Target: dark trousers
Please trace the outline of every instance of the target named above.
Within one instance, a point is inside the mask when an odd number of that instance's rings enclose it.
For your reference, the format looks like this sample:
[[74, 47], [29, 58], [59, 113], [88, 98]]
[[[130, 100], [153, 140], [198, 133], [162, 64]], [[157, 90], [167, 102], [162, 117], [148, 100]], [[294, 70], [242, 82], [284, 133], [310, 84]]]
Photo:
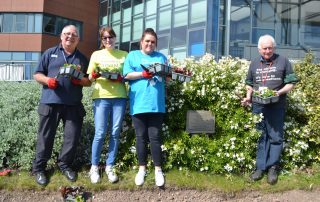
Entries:
[[63, 143], [58, 159], [58, 166], [62, 171], [70, 168], [74, 160], [76, 152], [76, 147], [78, 143], [80, 138], [83, 121], [83, 117], [85, 116], [85, 111], [83, 105], [81, 104], [73, 106], [68, 105], [54, 104], [40, 104], [38, 110], [40, 121], [38, 132], [36, 150], [36, 155], [35, 159], [33, 163], [33, 172], [37, 172], [44, 171], [46, 167], [48, 161], [51, 157], [52, 152], [57, 128], [61, 119], [63, 123], [64, 132]]
[[283, 131], [285, 116], [285, 105], [276, 103], [277, 104], [265, 105], [259, 105], [253, 104], [253, 113], [258, 114], [262, 113], [264, 117], [262, 121], [257, 124], [257, 129], [262, 132], [258, 142], [257, 148], [256, 167], [259, 170], [268, 170], [272, 166], [279, 166], [281, 154], [283, 149], [284, 129]]
[[147, 145], [150, 141], [150, 146], [153, 162], [155, 166], [162, 166], [162, 153], [161, 144], [162, 146], [161, 132], [164, 115], [163, 113], [144, 113], [140, 114], [132, 115], [132, 119], [136, 134], [136, 146], [139, 164], [140, 165], [147, 165], [147, 153], [148, 155]]

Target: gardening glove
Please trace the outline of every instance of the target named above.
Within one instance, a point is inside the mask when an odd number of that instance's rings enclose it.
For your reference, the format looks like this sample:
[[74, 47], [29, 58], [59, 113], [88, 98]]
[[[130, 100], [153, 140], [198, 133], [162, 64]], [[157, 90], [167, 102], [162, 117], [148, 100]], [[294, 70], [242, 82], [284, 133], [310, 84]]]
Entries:
[[96, 79], [100, 77], [102, 75], [99, 73], [94, 72], [96, 71], [92, 71], [91, 76], [91, 78]]
[[143, 77], [147, 79], [149, 79], [153, 77], [153, 74], [147, 71], [143, 71], [142, 74]]
[[75, 85], [81, 85], [80, 82], [81, 84], [81, 80], [73, 78], [71, 78], [71, 82]]
[[57, 88], [58, 84], [58, 80], [55, 78], [49, 78], [47, 82], [48, 88], [53, 89]]

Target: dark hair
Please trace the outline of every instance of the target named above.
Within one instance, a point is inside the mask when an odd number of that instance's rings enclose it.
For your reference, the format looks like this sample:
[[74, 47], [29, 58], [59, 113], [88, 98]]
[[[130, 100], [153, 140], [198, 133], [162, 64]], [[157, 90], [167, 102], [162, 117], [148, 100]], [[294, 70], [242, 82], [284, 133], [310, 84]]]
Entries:
[[[116, 33], [114, 31], [111, 27], [101, 27], [99, 31], [100, 40], [101, 42], [105, 32], [108, 32], [110, 36], [114, 37], [114, 38], [116, 37]], [[104, 48], [104, 47], [103, 43], [100, 43], [100, 49]]]
[[156, 38], [156, 42], [155, 45], [157, 46], [158, 37], [157, 36], [156, 32], [151, 28], [146, 28], [144, 31], [140, 40], [141, 43], [147, 34], [154, 36]]

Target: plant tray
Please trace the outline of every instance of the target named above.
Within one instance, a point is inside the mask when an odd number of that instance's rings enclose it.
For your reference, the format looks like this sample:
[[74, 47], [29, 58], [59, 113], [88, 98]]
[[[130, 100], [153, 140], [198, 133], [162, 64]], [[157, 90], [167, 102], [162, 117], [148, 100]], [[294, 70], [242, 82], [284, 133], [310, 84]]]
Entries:
[[171, 70], [170, 66], [164, 64], [160, 64], [156, 63], [157, 64], [153, 64], [147, 67], [146, 67], [143, 65], [140, 66], [144, 69], [144, 70], [149, 71], [149, 72], [157, 75], [166, 76], [171, 74]]
[[252, 98], [252, 102], [260, 104], [270, 104], [275, 103], [279, 101], [279, 96], [274, 96], [265, 98], [258, 96], [253, 96]]
[[101, 72], [101, 76], [107, 79], [110, 79], [114, 80], [118, 78], [119, 73], [109, 72]]
[[175, 80], [183, 82], [190, 82], [191, 80], [191, 76], [185, 75], [180, 73], [172, 72], [172, 80]]
[[66, 75], [76, 79], [80, 79], [79, 80], [83, 78], [84, 74], [81, 72], [71, 67], [61, 67], [59, 73], [59, 75]]

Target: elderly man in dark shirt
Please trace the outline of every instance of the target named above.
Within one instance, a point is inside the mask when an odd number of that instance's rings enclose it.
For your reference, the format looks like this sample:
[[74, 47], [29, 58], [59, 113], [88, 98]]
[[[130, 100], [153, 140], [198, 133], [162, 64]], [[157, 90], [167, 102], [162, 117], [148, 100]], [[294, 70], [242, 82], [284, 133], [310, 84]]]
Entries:
[[87, 58], [76, 48], [79, 41], [79, 33], [77, 28], [71, 24], [63, 28], [61, 35], [61, 42], [60, 44], [45, 51], [41, 58], [37, 69], [34, 75], [34, 79], [38, 82], [43, 85], [41, 98], [38, 110], [40, 120], [36, 148], [36, 155], [33, 164], [33, 172], [36, 178], [36, 182], [41, 185], [45, 185], [49, 182], [45, 172], [47, 162], [51, 157], [56, 131], [60, 121], [62, 120], [64, 129], [64, 139], [61, 151], [58, 160], [58, 166], [69, 181], [75, 181], [77, 176], [75, 171], [71, 167], [75, 157], [76, 147], [81, 134], [81, 130], [85, 111], [81, 102], [82, 98], [82, 87], [92, 85], [86, 75], [80, 79], [67, 76], [59, 76], [60, 68], [66, 64], [71, 65], [75, 65], [82, 72], [87, 72], [88, 62]]
[[286, 99], [286, 95], [294, 86], [294, 85], [298, 80], [294, 73], [291, 65], [287, 58], [274, 53], [276, 45], [274, 38], [268, 34], [260, 37], [258, 44], [258, 48], [260, 56], [251, 62], [246, 80], [247, 90], [247, 96], [241, 101], [243, 105], [251, 104], [253, 91], [262, 91], [268, 89], [274, 90], [279, 99], [278, 103], [264, 104], [253, 102], [252, 105], [252, 111], [256, 114], [263, 114], [263, 120], [257, 124], [257, 129], [261, 131], [261, 135], [258, 142], [256, 162], [256, 171], [250, 176], [253, 181], [260, 180], [263, 176], [264, 172], [268, 172], [267, 182], [270, 184], [274, 184], [277, 182], [280, 159], [283, 147], [283, 131], [285, 115]]

